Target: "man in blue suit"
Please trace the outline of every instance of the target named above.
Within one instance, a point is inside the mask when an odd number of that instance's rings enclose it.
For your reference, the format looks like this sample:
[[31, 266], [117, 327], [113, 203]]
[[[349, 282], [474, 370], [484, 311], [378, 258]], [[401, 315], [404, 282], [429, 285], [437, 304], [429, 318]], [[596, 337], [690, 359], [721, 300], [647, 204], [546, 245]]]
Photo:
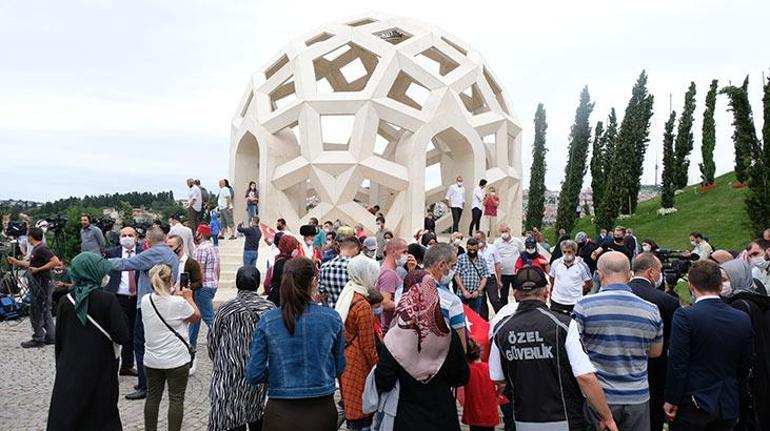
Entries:
[[709, 261], [701, 261], [694, 263], [688, 274], [689, 286], [694, 298], [693, 306], [678, 309], [673, 315], [664, 408], [666, 416], [672, 422], [671, 431], [690, 430], [720, 431], [733, 429], [739, 415], [739, 401], [738, 380], [746, 377], [750, 366], [752, 347], [752, 326], [748, 315], [724, 304], [719, 296], [722, 285], [720, 269], [716, 263]]

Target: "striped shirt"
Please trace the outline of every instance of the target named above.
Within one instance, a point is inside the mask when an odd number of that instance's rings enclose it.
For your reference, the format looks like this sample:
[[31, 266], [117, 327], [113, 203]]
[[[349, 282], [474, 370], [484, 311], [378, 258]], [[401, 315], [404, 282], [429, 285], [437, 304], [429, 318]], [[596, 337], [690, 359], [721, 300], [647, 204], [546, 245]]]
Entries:
[[652, 343], [663, 342], [663, 325], [657, 306], [633, 294], [630, 287], [624, 284], [611, 284], [603, 287], [599, 293], [584, 297], [577, 303], [573, 311], [573, 315], [590, 358], [597, 370], [597, 376], [603, 388], [609, 405], [633, 405], [645, 403], [649, 400], [649, 391], [647, 375], [648, 354]]
[[440, 307], [442, 314], [449, 324], [450, 328], [457, 330], [465, 328], [466, 322], [463, 306], [459, 297], [449, 290], [448, 286], [443, 286], [436, 282], [436, 284], [440, 302]]

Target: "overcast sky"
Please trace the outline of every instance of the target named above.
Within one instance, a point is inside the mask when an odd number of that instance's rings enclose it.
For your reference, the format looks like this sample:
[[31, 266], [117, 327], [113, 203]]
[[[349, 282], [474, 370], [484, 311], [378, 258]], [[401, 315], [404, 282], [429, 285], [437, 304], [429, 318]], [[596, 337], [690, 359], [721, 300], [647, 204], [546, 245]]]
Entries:
[[[262, 68], [289, 41], [320, 25], [366, 11], [361, 1], [210, 1], [49, 1], [7, 0], [0, 3], [0, 191], [0, 198], [48, 200], [75, 195], [133, 191], [185, 190], [183, 179], [194, 175], [210, 186], [228, 173], [230, 120], [251, 73]], [[613, 105], [621, 118], [633, 84], [640, 71], [646, 68], [655, 105], [643, 183], [654, 182], [655, 153], [660, 153], [663, 128], [669, 109], [669, 94], [673, 94], [673, 109], [680, 111], [686, 88], [692, 79], [698, 86], [690, 183], [699, 180], [700, 132], [705, 94], [712, 78], [739, 84], [747, 74], [751, 75], [750, 93], [758, 132], [761, 128], [761, 74], [769, 68], [766, 20], [770, 13], [770, 1], [697, 1], [467, 2], [392, 0], [369, 5], [377, 10], [430, 22], [479, 50], [499, 78], [524, 128], [524, 182], [528, 188], [534, 113], [538, 102], [545, 103], [548, 122], [547, 187], [557, 190], [563, 177], [567, 141], [581, 87], [587, 85], [596, 106], [590, 121], [604, 120]], [[724, 95], [717, 102], [717, 175], [733, 169], [732, 132]]]

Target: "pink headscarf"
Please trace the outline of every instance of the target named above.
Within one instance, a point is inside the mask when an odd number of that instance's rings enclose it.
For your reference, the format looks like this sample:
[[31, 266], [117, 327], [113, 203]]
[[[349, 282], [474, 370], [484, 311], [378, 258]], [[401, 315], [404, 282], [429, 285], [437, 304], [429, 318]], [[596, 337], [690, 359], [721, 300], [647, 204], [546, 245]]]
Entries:
[[385, 336], [384, 343], [388, 350], [405, 371], [418, 381], [426, 383], [432, 379], [440, 370], [447, 356], [451, 341], [451, 335], [450, 330], [441, 312], [439, 296], [436, 284], [432, 277], [427, 277], [422, 283], [414, 285], [401, 299], [397, 307], [394, 323]]

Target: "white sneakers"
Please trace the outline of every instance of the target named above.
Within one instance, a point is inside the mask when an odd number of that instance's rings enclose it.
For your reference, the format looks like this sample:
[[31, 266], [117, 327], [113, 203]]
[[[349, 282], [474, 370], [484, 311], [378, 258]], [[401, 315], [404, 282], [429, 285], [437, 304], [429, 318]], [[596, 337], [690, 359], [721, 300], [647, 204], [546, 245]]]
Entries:
[[189, 374], [190, 376], [194, 374], [196, 370], [197, 360], [197, 358], [194, 358], [192, 362], [192, 365], [189, 370]]

